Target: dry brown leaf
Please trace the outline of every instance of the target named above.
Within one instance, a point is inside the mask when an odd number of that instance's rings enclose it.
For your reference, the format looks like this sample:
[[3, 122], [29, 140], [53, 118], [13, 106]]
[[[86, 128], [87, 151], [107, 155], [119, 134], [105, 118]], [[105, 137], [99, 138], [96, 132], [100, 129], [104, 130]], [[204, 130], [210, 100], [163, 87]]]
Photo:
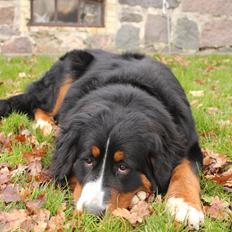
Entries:
[[31, 176], [36, 176], [40, 174], [42, 170], [42, 168], [41, 159], [39, 158], [34, 159], [28, 166], [28, 170], [30, 171]]
[[37, 199], [35, 200], [31, 200], [26, 202], [26, 206], [29, 211], [35, 213], [41, 208], [44, 202], [44, 200]]
[[200, 91], [190, 91], [190, 94], [195, 97], [199, 97], [204, 96], [204, 91], [202, 90], [198, 90]]
[[5, 133], [0, 132], [0, 145], [5, 143], [6, 138], [4, 134]]
[[218, 196], [215, 196], [212, 200], [211, 204], [208, 206], [204, 206], [205, 213], [212, 218], [219, 219], [226, 219], [229, 215], [230, 212], [229, 207], [229, 203], [224, 201], [220, 200]]
[[143, 201], [139, 201], [137, 205], [136, 203], [135, 207], [134, 205], [130, 211], [126, 209], [120, 208], [117, 209], [113, 211], [113, 215], [123, 218], [124, 218], [129, 221], [132, 225], [134, 225], [143, 221], [144, 217], [150, 215], [151, 211], [151, 207], [150, 206], [147, 202]]
[[36, 222], [33, 228], [34, 231], [37, 232], [45, 231], [45, 230], [47, 227], [49, 220], [50, 215], [50, 211], [49, 211], [46, 209], [39, 209], [36, 213], [36, 214], [32, 216], [33, 221], [35, 221]]
[[208, 113], [211, 114], [221, 113], [220, 112], [220, 110], [216, 107], [209, 107], [208, 109]]
[[17, 188], [8, 185], [1, 193], [0, 196], [0, 200], [1, 200], [7, 203], [13, 202], [17, 202], [21, 201], [21, 197], [18, 192], [17, 189]]
[[221, 184], [228, 187], [232, 187], [232, 168], [230, 168], [230, 169], [225, 172], [224, 172], [220, 175], [216, 175], [211, 178], [219, 184]]
[[17, 135], [16, 134], [15, 139], [19, 142], [24, 143], [26, 140], [26, 136], [21, 134]]
[[48, 223], [47, 231], [49, 232], [49, 231], [51, 232], [60, 230], [61, 232], [62, 230], [62, 229], [65, 219], [65, 213], [62, 211], [63, 212], [59, 211], [56, 216], [52, 216], [49, 222]]
[[[225, 155], [217, 153], [212, 152], [208, 150], [204, 150], [203, 152], [204, 156], [204, 166], [210, 166], [210, 167], [214, 173], [214, 170], [220, 168], [228, 162], [229, 162], [229, 160]], [[205, 160], [206, 158], [207, 162], [205, 162]]]
[[174, 56], [174, 60], [178, 62], [179, 64], [183, 66], [187, 66], [191, 64], [190, 60], [189, 62], [184, 56], [175, 55], [177, 56]]
[[205, 84], [205, 80], [200, 79], [196, 79], [195, 82], [200, 85], [204, 85]]
[[8, 183], [10, 180], [10, 172], [7, 166], [3, 166], [2, 169], [0, 166], [0, 185], [1, 185]]
[[20, 72], [19, 74], [18, 72], [18, 77], [22, 78], [26, 77], [26, 73], [24, 72]]
[[1, 231], [1, 232], [14, 231], [19, 228], [20, 228], [21, 224], [28, 219], [28, 214], [26, 210], [22, 209], [13, 209], [12, 211], [8, 212], [0, 212]]
[[232, 163], [226, 156], [218, 153], [211, 152], [207, 150], [206, 150], [202, 153], [204, 153], [204, 158], [203, 162], [204, 166], [204, 173], [206, 178], [211, 179], [218, 183], [219, 184], [223, 185], [225, 189], [226, 190], [230, 192], [232, 191], [232, 168], [230, 167]]
[[205, 70], [207, 72], [208, 72], [219, 69], [217, 66], [212, 65], [208, 65]]

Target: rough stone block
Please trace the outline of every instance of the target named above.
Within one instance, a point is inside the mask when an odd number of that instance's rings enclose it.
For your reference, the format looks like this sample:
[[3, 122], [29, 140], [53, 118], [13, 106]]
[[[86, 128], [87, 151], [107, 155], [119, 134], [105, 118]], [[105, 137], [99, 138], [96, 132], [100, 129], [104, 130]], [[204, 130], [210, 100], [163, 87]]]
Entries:
[[93, 48], [102, 48], [102, 49], [111, 47], [112, 43], [112, 37], [108, 35], [98, 34], [94, 34], [96, 35], [93, 35], [89, 37], [85, 40], [85, 45], [86, 43], [88, 47]]
[[183, 0], [182, 7], [183, 11], [190, 12], [197, 12], [201, 14], [211, 14], [215, 16], [225, 15], [226, 16], [232, 16], [232, 1], [230, 0], [207, 0], [209, 1], [203, 0]]
[[158, 15], [153, 15], [149, 14], [147, 17], [147, 19], [145, 27], [145, 44], [148, 45], [153, 44], [159, 42], [167, 43], [168, 42], [167, 27], [167, 21], [166, 17]]
[[175, 46], [179, 48], [186, 49], [197, 50], [199, 46], [199, 32], [197, 24], [193, 21], [192, 21], [187, 18], [182, 18], [178, 20], [177, 23], [175, 31]]
[[14, 54], [21, 53], [31, 53], [32, 51], [32, 44], [29, 38], [27, 37], [13, 37], [13, 38], [7, 41], [2, 45], [1, 49], [2, 53], [10, 53]]
[[13, 28], [12, 30], [12, 27], [5, 25], [1, 26], [0, 27], [0, 40], [4, 40], [8, 39], [14, 35], [18, 34], [17, 33]]
[[14, 7], [0, 7], [0, 25], [11, 25], [13, 24], [14, 16]]
[[120, 21], [123, 22], [141, 22], [143, 18], [142, 15], [141, 15], [134, 13], [123, 12], [120, 18]]
[[131, 25], [122, 25], [122, 26], [118, 31], [116, 35], [116, 37], [115, 42], [117, 47], [123, 49], [129, 50], [136, 49], [139, 47], [139, 37], [140, 29]]
[[[144, 8], [150, 8], [148, 7], [158, 8], [162, 8], [162, 5], [163, 1], [161, 0], [119, 0], [119, 3], [124, 5], [124, 4], [132, 6], [140, 6]], [[180, 3], [176, 0], [170, 0], [169, 2], [170, 8], [176, 8], [179, 4]]]
[[212, 21], [206, 24], [203, 28], [201, 35], [200, 42], [200, 46], [203, 47], [215, 47], [215, 48], [228, 46], [232, 46], [232, 20], [227, 20], [221, 19], [223, 20], [218, 20]]

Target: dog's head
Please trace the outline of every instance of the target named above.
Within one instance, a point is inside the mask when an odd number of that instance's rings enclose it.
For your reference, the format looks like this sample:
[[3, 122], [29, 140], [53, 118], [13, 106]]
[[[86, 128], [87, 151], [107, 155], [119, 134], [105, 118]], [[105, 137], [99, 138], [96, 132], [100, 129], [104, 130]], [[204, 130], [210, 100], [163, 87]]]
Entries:
[[57, 140], [53, 165], [55, 177], [60, 181], [74, 177], [76, 180], [74, 191], [75, 204], [78, 211], [88, 211], [99, 215], [107, 209], [112, 210], [118, 207], [124, 208], [128, 207], [135, 193], [141, 190], [148, 192], [158, 191], [163, 192], [166, 190], [173, 166], [178, 162], [178, 156], [182, 152], [179, 144], [178, 137], [169, 117], [159, 118], [152, 120], [143, 113], [135, 112], [128, 110], [113, 109], [109, 107], [96, 104], [93, 106], [89, 106], [83, 110], [69, 115], [65, 123]]

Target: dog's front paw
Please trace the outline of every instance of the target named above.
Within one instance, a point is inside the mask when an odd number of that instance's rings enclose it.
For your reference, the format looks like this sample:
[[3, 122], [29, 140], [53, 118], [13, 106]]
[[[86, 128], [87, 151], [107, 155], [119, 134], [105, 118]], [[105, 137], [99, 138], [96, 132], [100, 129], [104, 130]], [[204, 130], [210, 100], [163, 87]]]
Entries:
[[53, 126], [52, 123], [49, 122], [45, 120], [41, 119], [40, 119], [35, 122], [33, 127], [36, 129], [37, 129], [37, 128], [41, 130], [42, 134], [45, 136], [47, 136], [51, 134], [53, 130]]
[[186, 202], [183, 200], [185, 199], [172, 197], [167, 200], [166, 209], [174, 216], [176, 221], [182, 223], [188, 224], [189, 227], [195, 229], [199, 230], [199, 225], [203, 223], [204, 221], [204, 215], [202, 211], [202, 210], [197, 209]]
[[10, 112], [10, 108], [9, 104], [7, 100], [0, 100], [0, 117], [2, 117], [7, 116]]

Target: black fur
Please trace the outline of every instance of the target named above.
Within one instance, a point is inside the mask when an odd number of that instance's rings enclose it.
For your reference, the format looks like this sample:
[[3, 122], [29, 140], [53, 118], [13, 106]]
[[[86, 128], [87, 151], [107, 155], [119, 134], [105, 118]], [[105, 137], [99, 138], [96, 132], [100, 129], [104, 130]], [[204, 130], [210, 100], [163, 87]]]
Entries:
[[[74, 174], [81, 184], [95, 178], [99, 170], [102, 157], [94, 161], [94, 167], [91, 171], [84, 166], [85, 160], [91, 156], [90, 149], [92, 145], [97, 145], [103, 154], [107, 140], [110, 136], [109, 156], [107, 158], [106, 179], [104, 185], [108, 188], [114, 188], [120, 191], [127, 192], [135, 190], [141, 184], [140, 173], [145, 174], [152, 184], [154, 191], [166, 192], [172, 171], [177, 164], [184, 158], [189, 159], [193, 165], [202, 164], [202, 155], [199, 145], [190, 107], [183, 90], [170, 69], [161, 63], [139, 54], [129, 54], [118, 55], [98, 50], [88, 50], [84, 51], [74, 50], [61, 57], [41, 79], [31, 84], [24, 94], [0, 101], [0, 116], [5, 116], [14, 111], [20, 111], [32, 116], [35, 109], [40, 108], [46, 111], [51, 111], [56, 99], [60, 84], [68, 74], [72, 76], [73, 82], [56, 117], [61, 128], [61, 133], [57, 139], [53, 163], [54, 175], [60, 182]], [[130, 171], [126, 175], [118, 175], [117, 168], [120, 163], [113, 162], [113, 154], [118, 150], [123, 150], [126, 155], [124, 162]]]

